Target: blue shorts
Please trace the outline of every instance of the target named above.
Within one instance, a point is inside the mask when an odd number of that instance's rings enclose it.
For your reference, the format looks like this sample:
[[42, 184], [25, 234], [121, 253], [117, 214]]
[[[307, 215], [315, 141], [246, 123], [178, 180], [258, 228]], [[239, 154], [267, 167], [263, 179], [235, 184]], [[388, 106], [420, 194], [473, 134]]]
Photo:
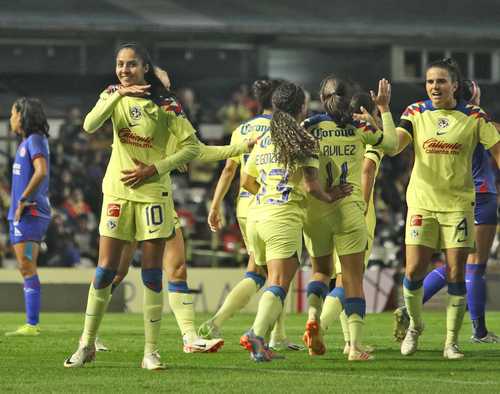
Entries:
[[476, 193], [476, 201], [474, 211], [474, 219], [475, 225], [497, 225], [497, 195], [492, 193]]
[[29, 215], [23, 215], [18, 223], [14, 223], [11, 219], [9, 222], [9, 227], [10, 241], [12, 245], [23, 242], [33, 241], [34, 242], [41, 242], [45, 234], [50, 223], [50, 219], [37, 217]]

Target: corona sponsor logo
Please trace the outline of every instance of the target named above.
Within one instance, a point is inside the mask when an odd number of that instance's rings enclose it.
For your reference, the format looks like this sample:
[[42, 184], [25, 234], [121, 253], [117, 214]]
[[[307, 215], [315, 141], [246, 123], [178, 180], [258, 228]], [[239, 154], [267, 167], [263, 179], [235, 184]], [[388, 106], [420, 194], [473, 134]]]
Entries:
[[118, 136], [121, 143], [132, 145], [142, 148], [152, 148], [153, 144], [152, 145], [153, 139], [152, 137], [145, 137], [138, 135], [130, 130], [129, 128], [121, 128], [118, 132]]
[[351, 137], [355, 135], [355, 130], [351, 128], [347, 129], [330, 129], [328, 130], [320, 128], [316, 128], [312, 130], [312, 132], [313, 136], [319, 139], [329, 137]]
[[450, 143], [439, 140], [435, 138], [427, 139], [423, 144], [423, 148], [426, 153], [435, 154], [444, 154], [457, 155], [461, 152], [463, 145], [458, 143]]

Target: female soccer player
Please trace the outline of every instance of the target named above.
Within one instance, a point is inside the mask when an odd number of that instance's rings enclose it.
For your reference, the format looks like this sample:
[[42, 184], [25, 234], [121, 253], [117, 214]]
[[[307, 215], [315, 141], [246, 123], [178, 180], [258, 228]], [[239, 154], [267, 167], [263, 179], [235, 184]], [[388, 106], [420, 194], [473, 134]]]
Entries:
[[[311, 257], [313, 274], [307, 289], [309, 310], [304, 339], [311, 355], [322, 355], [325, 351], [321, 330], [320, 317], [324, 300], [328, 292], [328, 287], [332, 273], [332, 254], [335, 247], [341, 263], [342, 279], [342, 286], [334, 290], [334, 294], [342, 303], [347, 317], [350, 337], [350, 346], [348, 358], [351, 361], [370, 360], [371, 356], [361, 348], [361, 331], [366, 308], [362, 284], [363, 278], [365, 253], [368, 242], [368, 233], [365, 220], [366, 207], [361, 188], [361, 173], [366, 144], [369, 144], [390, 150], [396, 148], [395, 128], [389, 108], [390, 94], [390, 84], [384, 79], [380, 81], [378, 95], [373, 97], [382, 115], [384, 132], [367, 123], [354, 120], [350, 105], [353, 91], [351, 84], [341, 79], [331, 76], [322, 81], [320, 95], [327, 114], [314, 116], [304, 122], [306, 129], [318, 139], [320, 147], [320, 180], [329, 186], [349, 183], [353, 185], [353, 193], [348, 197], [334, 204], [326, 204], [313, 198], [309, 200], [304, 231], [305, 244]], [[345, 300], [342, 301], [342, 290], [345, 290]]]
[[[64, 362], [64, 367], [80, 367], [95, 358], [95, 337], [109, 300], [113, 280], [125, 245], [135, 240], [142, 241], [142, 272], [144, 299], [145, 346], [142, 367], [151, 370], [165, 369], [165, 365], [161, 362], [158, 350], [158, 343], [163, 305], [162, 282], [162, 258], [166, 239], [175, 234], [170, 196], [171, 192], [170, 171], [196, 157], [200, 151], [195, 132], [175, 101], [162, 97], [166, 92], [161, 82], [154, 73], [154, 67], [146, 50], [137, 44], [125, 44], [119, 48], [116, 58], [116, 75], [121, 85], [110, 87], [102, 93], [99, 101], [85, 119], [84, 128], [87, 132], [95, 132], [108, 118], [112, 120], [114, 133], [113, 150], [103, 182], [103, 204], [100, 227], [99, 261], [94, 280], [90, 287], [83, 334], [78, 350]], [[175, 136], [182, 148], [170, 156], [164, 155], [170, 136]]]
[[[473, 335], [471, 337], [471, 343], [499, 343], [499, 337], [487, 329], [485, 317], [486, 295], [486, 285], [484, 276], [493, 241], [496, 234], [497, 220], [497, 202], [496, 177], [491, 161], [491, 155], [480, 143], [474, 151], [472, 161], [472, 171], [475, 190], [474, 225], [475, 233], [475, 252], [469, 254], [466, 265], [465, 276], [467, 292], [467, 304], [472, 324]], [[446, 285], [446, 266], [441, 266], [430, 272], [425, 278], [423, 284], [424, 289], [423, 300], [424, 304]], [[401, 341], [404, 337], [409, 324], [409, 318], [405, 307], [400, 307], [394, 312], [395, 322], [394, 336], [396, 340]], [[464, 99], [471, 104], [480, 106], [480, 89], [474, 81], [464, 82]]]
[[[368, 233], [368, 244], [364, 259], [365, 267], [367, 266], [373, 243], [376, 224], [376, 217], [373, 196], [375, 182], [379, 169], [381, 161], [384, 155], [383, 151], [367, 144], [364, 156], [361, 175], [361, 190], [366, 206], [365, 217]], [[345, 294], [342, 283], [342, 274], [340, 262], [338, 255], [334, 249], [335, 288], [328, 295], [325, 299], [320, 318], [321, 328], [324, 334], [335, 320], [340, 320], [345, 342], [343, 353], [348, 356], [350, 349], [350, 339], [349, 328], [346, 315], [343, 309], [343, 302], [345, 298]], [[355, 93], [351, 101], [351, 109], [352, 113], [362, 113], [362, 107], [371, 114], [377, 127], [382, 127], [382, 120], [379, 116], [378, 109], [369, 94], [363, 92], [359, 93]], [[368, 353], [373, 351], [372, 347], [365, 345], [361, 348]]]
[[26, 323], [15, 331], [6, 333], [7, 336], [35, 336], [40, 334], [39, 321], [41, 294], [40, 283], [37, 271], [37, 261], [40, 249], [39, 245], [46, 232], [51, 216], [48, 192], [50, 167], [48, 137], [49, 126], [40, 101], [36, 99], [23, 97], [15, 101], [11, 109], [10, 126], [12, 131], [22, 138], [17, 150], [13, 166], [11, 192], [11, 204], [8, 214], [10, 240], [13, 247], [20, 272], [24, 280], [24, 290], [26, 313]]
[[424, 328], [422, 316], [423, 282], [431, 256], [436, 249], [444, 249], [447, 261], [448, 300], [447, 309], [447, 332], [443, 355], [447, 359], [459, 359], [464, 357], [458, 346], [458, 334], [461, 327], [466, 306], [465, 298], [466, 290], [464, 273], [467, 257], [474, 244], [473, 211], [475, 198], [472, 171], [472, 155], [478, 143], [489, 149], [496, 161], [500, 164], [500, 138], [497, 131], [481, 108], [461, 100], [461, 82], [460, 71], [454, 60], [446, 59], [431, 63], [426, 69], [426, 88], [429, 99], [411, 104], [403, 113], [398, 130], [399, 144], [398, 151], [412, 143], [415, 151], [415, 161], [407, 191], [408, 215], [406, 225], [406, 266], [403, 286], [405, 303], [410, 319], [410, 326], [401, 345], [401, 353], [406, 356], [415, 353], [418, 346], [418, 339]]
[[[224, 322], [247, 305], [251, 298], [256, 294], [266, 281], [267, 273], [266, 268], [255, 264], [252, 248], [248, 241], [246, 228], [248, 211], [253, 198], [252, 194], [240, 186], [236, 208], [236, 214], [238, 222], [249, 257], [246, 275], [229, 293], [221, 307], [213, 317], [201, 325], [198, 332], [201, 337], [208, 338], [216, 338], [221, 337], [221, 328]], [[240, 126], [233, 132], [231, 142], [233, 144], [238, 143], [246, 138], [257, 138], [268, 132], [270, 128], [272, 109], [271, 99], [274, 90], [284, 81], [265, 79], [255, 81], [252, 87], [253, 94], [259, 104], [261, 114]], [[219, 179], [214, 195], [208, 218], [208, 222], [212, 231], [217, 231], [221, 229], [221, 206], [224, 198], [235, 176], [237, 170], [240, 165], [240, 178], [242, 178], [244, 165], [250, 155], [246, 153], [227, 160], [226, 165]], [[299, 350], [303, 347], [291, 343], [286, 337], [284, 322], [286, 313], [284, 309], [271, 335], [270, 347], [276, 350], [284, 348], [292, 350]]]
[[269, 286], [262, 295], [253, 327], [240, 339], [240, 343], [250, 351], [254, 361], [271, 361], [271, 355], [267, 350], [265, 341], [283, 309], [283, 303], [298, 266], [302, 245], [302, 232], [306, 191], [328, 204], [351, 193], [351, 185], [342, 185], [325, 193], [318, 179], [318, 145], [316, 140], [299, 125], [305, 114], [305, 95], [303, 90], [292, 83], [284, 82], [272, 94], [273, 112], [269, 131], [253, 149], [244, 169], [242, 184], [245, 189], [256, 196], [248, 215], [247, 230], [256, 264], [260, 266], [267, 265]]

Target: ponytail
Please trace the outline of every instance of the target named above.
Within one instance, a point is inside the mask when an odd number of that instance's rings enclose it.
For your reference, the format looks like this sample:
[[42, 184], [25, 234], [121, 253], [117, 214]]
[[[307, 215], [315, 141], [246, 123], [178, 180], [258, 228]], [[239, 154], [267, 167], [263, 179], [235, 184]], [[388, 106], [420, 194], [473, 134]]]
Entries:
[[353, 88], [349, 82], [333, 76], [329, 76], [321, 82], [320, 93], [321, 100], [326, 112], [331, 116], [338, 125], [338, 126], [342, 128], [352, 121], [352, 114], [351, 101]]

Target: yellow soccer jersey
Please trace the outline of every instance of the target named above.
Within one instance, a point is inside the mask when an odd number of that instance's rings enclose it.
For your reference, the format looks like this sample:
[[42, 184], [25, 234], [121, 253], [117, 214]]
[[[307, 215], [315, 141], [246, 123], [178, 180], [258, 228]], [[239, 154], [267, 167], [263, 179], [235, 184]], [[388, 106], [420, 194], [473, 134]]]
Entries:
[[[244, 140], [257, 138], [268, 132], [270, 129], [270, 123], [271, 115], [262, 114], [241, 125], [233, 131], [231, 139], [231, 145], [241, 144]], [[236, 216], [240, 218], [246, 218], [247, 216], [248, 209], [254, 197], [251, 193], [240, 187], [236, 208]], [[251, 154], [245, 153], [230, 159], [240, 165], [240, 179], [243, 172], [245, 164]]]
[[320, 182], [325, 189], [335, 185], [349, 183], [353, 185], [353, 191], [351, 195], [332, 204], [325, 203], [309, 195], [308, 214], [313, 215], [323, 215], [326, 211], [330, 211], [342, 204], [354, 201], [364, 203], [361, 188], [361, 176], [363, 158], [366, 144], [375, 145], [380, 144], [383, 138], [383, 132], [366, 123], [355, 121], [343, 128], [338, 127], [334, 120], [327, 114], [320, 114], [304, 120], [304, 127], [319, 140], [320, 148], [319, 162], [320, 166], [319, 171]]
[[415, 161], [407, 191], [407, 203], [410, 208], [421, 208], [431, 211], [448, 211], [471, 210], [474, 204], [475, 198], [472, 170], [472, 156], [477, 144], [482, 143], [487, 150], [500, 140], [499, 134], [484, 111], [480, 107], [460, 102], [455, 109], [435, 109], [430, 100], [415, 103], [407, 107], [401, 118], [399, 129], [406, 132], [411, 136], [415, 153]]
[[[374, 201], [373, 196], [375, 187], [373, 187], [371, 193], [369, 202], [367, 207], [366, 216], [366, 221], [369, 232], [372, 237], [373, 237], [376, 224], [376, 214], [374, 206]], [[384, 154], [383, 154], [382, 150], [374, 148], [371, 145], [367, 145], [364, 157], [374, 162], [376, 166], [375, 175], [375, 180], [378, 175], [380, 164]]]
[[318, 157], [312, 157], [298, 164], [297, 168], [292, 175], [278, 162], [275, 153], [274, 155], [275, 147], [272, 142], [270, 132], [262, 137], [254, 147], [248, 159], [244, 168], [244, 172], [256, 178], [260, 186], [259, 190], [256, 196], [249, 213], [253, 219], [269, 218], [270, 217], [283, 219], [290, 215], [295, 214], [303, 216], [304, 212], [306, 195], [302, 185], [303, 179], [303, 174], [302, 167], [313, 167], [318, 168]]
[[[185, 116], [180, 106], [172, 99], [167, 99], [158, 105], [146, 98], [119, 96], [116, 86], [112, 86], [102, 93], [98, 102], [85, 119], [85, 124], [93, 125], [102, 124], [107, 118], [111, 117], [113, 128], [113, 135], [112, 153], [103, 182], [103, 193], [109, 195], [133, 201], [144, 202], [156, 202], [163, 201], [171, 192], [171, 185], [169, 173], [152, 177], [136, 188], [126, 187], [120, 179], [124, 176], [121, 171], [125, 169], [133, 169], [135, 165], [132, 159], [136, 159], [148, 165], [155, 163], [165, 158], [167, 145], [171, 136], [175, 136], [178, 141], [183, 141], [196, 132]], [[94, 127], [89, 127], [85, 129], [93, 132]]]

